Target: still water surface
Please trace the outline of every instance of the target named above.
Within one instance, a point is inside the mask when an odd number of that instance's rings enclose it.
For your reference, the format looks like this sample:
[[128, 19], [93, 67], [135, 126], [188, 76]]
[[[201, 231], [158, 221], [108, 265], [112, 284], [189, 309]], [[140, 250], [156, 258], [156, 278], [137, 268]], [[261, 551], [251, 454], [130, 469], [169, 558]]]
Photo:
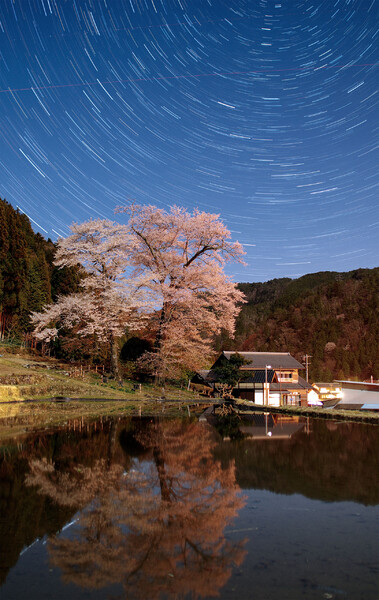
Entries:
[[257, 415], [247, 420], [225, 420], [213, 424], [187, 420], [116, 419], [87, 424], [75, 421], [62, 428], [33, 433], [1, 443], [0, 454], [0, 600], [37, 599], [106, 599], [205, 598], [270, 600], [325, 599], [377, 600], [379, 596], [378, 573], [379, 436], [377, 426]]

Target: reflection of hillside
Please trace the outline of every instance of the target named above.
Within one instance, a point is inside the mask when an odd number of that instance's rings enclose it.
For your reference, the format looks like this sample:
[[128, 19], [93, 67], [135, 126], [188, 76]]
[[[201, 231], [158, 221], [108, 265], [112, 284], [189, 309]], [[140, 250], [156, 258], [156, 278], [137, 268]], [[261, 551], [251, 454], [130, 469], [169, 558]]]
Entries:
[[259, 439], [243, 440], [220, 444], [216, 451], [216, 456], [226, 463], [233, 459], [236, 465], [236, 479], [242, 489], [254, 488], [264, 489], [283, 494], [299, 493], [310, 498], [328, 501], [353, 501], [368, 505], [379, 504], [379, 482], [375, 475], [378, 471], [379, 444], [378, 427], [352, 423], [338, 423], [313, 420], [309, 434], [304, 429], [286, 440], [274, 439], [268, 443]]
[[4, 388], [14, 388], [17, 386], [2, 386], [0, 383], [0, 416], [2, 419], [13, 418], [20, 414], [20, 405], [15, 402], [10, 402], [20, 398], [15, 398], [11, 391], [7, 390], [4, 390]]
[[[209, 595], [227, 579], [231, 564], [243, 560], [241, 547], [228, 545], [222, 532], [241, 506], [239, 487], [265, 489], [284, 494], [299, 493], [312, 498], [330, 501], [350, 500], [369, 505], [379, 503], [379, 488], [377, 480], [379, 449], [378, 428], [370, 425], [314, 421], [295, 432], [286, 426], [292, 422], [267, 420], [267, 432], [274, 433], [264, 442], [255, 437], [266, 433], [266, 421], [245, 424], [239, 420], [223, 426], [221, 434], [232, 438], [241, 427], [258, 427], [257, 431], [246, 431], [253, 439], [219, 443], [217, 433], [198, 424], [173, 421], [163, 422], [139, 419], [124, 419], [116, 421], [106, 420], [88, 426], [79, 422], [53, 432], [31, 433], [0, 451], [0, 584], [4, 581], [9, 570], [16, 562], [21, 550], [44, 536], [55, 536], [77, 511], [82, 511], [78, 529], [82, 534], [73, 547], [70, 540], [60, 537], [51, 546], [54, 558], [71, 580], [70, 561], [74, 555], [77, 567], [88, 558], [88, 540], [92, 540], [92, 571], [81, 570], [85, 582], [95, 573], [93, 582], [102, 585], [108, 574], [122, 583], [127, 593], [143, 596], [147, 585], [164, 587], [168, 582], [170, 593], [180, 595], [199, 570], [205, 576], [197, 580], [197, 593]], [[138, 570], [125, 580], [125, 564]], [[35, 485], [26, 487], [24, 482], [27, 475]], [[141, 569], [136, 569], [143, 556], [148, 556]], [[133, 532], [128, 539], [123, 534], [125, 530]], [[181, 571], [183, 563], [189, 565], [186, 571]], [[92, 509], [84, 507], [89, 501]], [[277, 439], [288, 434], [288, 439]]]
[[51, 535], [57, 532], [70, 518], [73, 512], [71, 508], [59, 509], [47, 498], [39, 495], [36, 489], [32, 488], [25, 490], [24, 483], [24, 476], [26, 465], [21, 461], [16, 463], [9, 469], [2, 466], [0, 470], [0, 477], [1, 481], [0, 492], [0, 585], [4, 582], [10, 569], [16, 564], [20, 553], [23, 548], [33, 543], [36, 539], [41, 538], [45, 535]]
[[[111, 428], [110, 422], [105, 422], [83, 427], [78, 421], [64, 429], [51, 433], [33, 433], [16, 442], [10, 441], [0, 452], [0, 585], [4, 582], [11, 567], [15, 565], [22, 549], [30, 545], [37, 539], [54, 534], [61, 529], [76, 511], [74, 506], [59, 506], [49, 496], [39, 493], [36, 487], [25, 487], [25, 478], [30, 472], [29, 461], [46, 459], [56, 466], [57, 471], [64, 469], [69, 465], [74, 465], [80, 460], [82, 464], [91, 465], [100, 457], [109, 455]], [[125, 456], [119, 446], [115, 459], [125, 461]]]

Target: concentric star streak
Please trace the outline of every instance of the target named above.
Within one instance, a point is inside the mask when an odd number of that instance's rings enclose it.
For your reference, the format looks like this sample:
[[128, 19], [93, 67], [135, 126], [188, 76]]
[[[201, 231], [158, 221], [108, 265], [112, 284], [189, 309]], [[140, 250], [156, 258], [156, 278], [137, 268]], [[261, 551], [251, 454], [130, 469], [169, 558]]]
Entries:
[[347, 270], [378, 265], [379, 238], [377, 92], [378, 67], [377, 6], [374, 0], [297, 0], [278, 2], [259, 0], [1, 0], [0, 13], [0, 195], [29, 216], [36, 230], [53, 239], [69, 234], [68, 224], [99, 216], [113, 219], [113, 208], [130, 200], [167, 207], [173, 204], [219, 213], [235, 238], [245, 245], [247, 265], [232, 272], [237, 281], [255, 281], [325, 270]]

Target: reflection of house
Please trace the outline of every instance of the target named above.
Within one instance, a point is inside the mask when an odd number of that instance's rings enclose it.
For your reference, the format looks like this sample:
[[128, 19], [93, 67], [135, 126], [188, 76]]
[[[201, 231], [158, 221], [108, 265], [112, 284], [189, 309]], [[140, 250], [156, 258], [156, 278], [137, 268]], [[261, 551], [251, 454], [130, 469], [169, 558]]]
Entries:
[[[318, 399], [318, 392], [299, 375], [299, 369], [304, 369], [303, 365], [288, 353], [268, 352], [240, 352], [238, 353], [246, 362], [239, 369], [240, 379], [232, 391], [235, 397], [251, 401], [255, 404], [277, 406], [292, 404], [301, 405], [306, 405]], [[225, 366], [235, 352], [224, 351], [216, 361], [209, 371], [203, 371], [199, 373], [203, 383], [212, 387], [216, 390], [220, 382], [219, 369]]]
[[305, 426], [305, 422], [300, 422], [298, 418], [283, 418], [278, 415], [274, 415], [267, 413], [250, 416], [249, 422], [246, 421], [246, 416], [239, 427], [240, 432], [244, 434], [245, 438], [259, 440], [278, 440], [289, 439], [297, 433], [303, 430]]

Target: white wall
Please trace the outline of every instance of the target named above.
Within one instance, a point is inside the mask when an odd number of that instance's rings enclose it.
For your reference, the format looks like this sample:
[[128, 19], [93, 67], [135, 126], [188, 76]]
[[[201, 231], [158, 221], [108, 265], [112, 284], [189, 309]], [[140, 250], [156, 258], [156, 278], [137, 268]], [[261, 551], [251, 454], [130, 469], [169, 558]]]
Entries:
[[263, 391], [257, 390], [255, 390], [255, 404], [262, 405], [263, 405]]
[[270, 393], [269, 396], [269, 405], [272, 406], [280, 406], [280, 393]]
[[315, 405], [322, 404], [319, 399], [319, 394], [313, 390], [312, 390], [307, 393], [307, 403], [310, 405]]
[[355, 389], [342, 388], [342, 398], [340, 402], [342, 404], [366, 404], [372, 403], [379, 404], [379, 392]]

